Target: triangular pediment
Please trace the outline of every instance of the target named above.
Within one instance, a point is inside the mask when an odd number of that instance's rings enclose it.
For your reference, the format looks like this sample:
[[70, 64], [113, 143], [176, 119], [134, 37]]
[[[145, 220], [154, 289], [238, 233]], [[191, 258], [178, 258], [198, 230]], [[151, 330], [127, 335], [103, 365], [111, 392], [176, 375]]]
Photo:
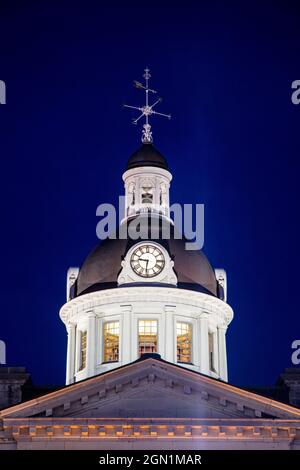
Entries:
[[0, 411], [0, 418], [68, 417], [79, 418], [126, 418], [143, 417], [182, 418], [272, 418], [291, 419], [300, 418], [300, 410], [290, 406], [244, 390], [176, 365], [154, 358], [147, 358], [63, 388], [36, 399]]

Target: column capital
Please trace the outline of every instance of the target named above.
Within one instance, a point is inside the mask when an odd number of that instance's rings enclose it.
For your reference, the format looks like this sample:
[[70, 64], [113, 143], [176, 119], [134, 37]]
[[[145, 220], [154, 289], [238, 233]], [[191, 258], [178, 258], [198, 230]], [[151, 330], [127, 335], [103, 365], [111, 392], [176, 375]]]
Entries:
[[132, 312], [133, 309], [131, 304], [122, 304], [124, 305], [120, 305], [120, 308], [123, 313], [128, 312]]
[[208, 319], [209, 315], [208, 312], [204, 311], [199, 315], [199, 319]]
[[176, 310], [176, 305], [165, 305], [164, 307], [164, 311], [167, 312], [175, 312]]
[[92, 310], [88, 310], [86, 313], [86, 317], [89, 318], [95, 318], [96, 316], [96, 312], [95, 314], [94, 310], [90, 309]]
[[218, 329], [224, 331], [226, 334], [227, 329], [228, 329], [227, 325], [223, 324], [219, 324], [221, 325], [218, 325]]
[[68, 334], [69, 334], [73, 331], [75, 330], [76, 324], [69, 322], [66, 325], [66, 329]]

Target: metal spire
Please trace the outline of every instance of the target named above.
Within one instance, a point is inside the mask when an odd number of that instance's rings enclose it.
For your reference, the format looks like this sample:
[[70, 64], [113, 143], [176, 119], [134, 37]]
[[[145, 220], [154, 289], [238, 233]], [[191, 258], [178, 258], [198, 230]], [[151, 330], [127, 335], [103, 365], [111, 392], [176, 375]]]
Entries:
[[145, 115], [145, 124], [143, 125], [142, 138], [142, 143], [152, 143], [153, 141], [151, 127], [149, 123], [149, 116], [153, 115], [153, 114], [165, 117], [171, 120], [171, 115], [160, 113], [153, 110], [156, 105], [163, 100], [159, 98], [151, 105], [149, 105], [149, 92], [154, 94], [158, 93], [149, 87], [149, 79], [151, 78], [150, 71], [147, 66], [144, 71], [143, 77], [145, 78], [145, 85], [135, 80], [134, 81], [134, 86], [138, 89], [145, 90], [145, 105], [142, 107], [138, 107], [127, 105], [125, 103], [124, 107], [134, 109], [140, 111], [141, 113], [137, 118], [132, 121], [135, 125]]

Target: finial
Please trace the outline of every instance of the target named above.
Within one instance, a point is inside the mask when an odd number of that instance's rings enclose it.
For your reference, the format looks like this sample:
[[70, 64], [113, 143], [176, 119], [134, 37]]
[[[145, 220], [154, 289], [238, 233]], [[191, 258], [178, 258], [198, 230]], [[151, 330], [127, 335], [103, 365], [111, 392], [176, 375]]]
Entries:
[[151, 129], [151, 126], [149, 124], [145, 124], [143, 125], [142, 138], [142, 142], [145, 143], [152, 143], [153, 141]]
[[156, 105], [163, 100], [159, 98], [151, 105], [149, 105], [149, 92], [154, 94], [158, 93], [149, 87], [149, 80], [151, 77], [149, 67], [145, 67], [143, 76], [145, 79], [145, 85], [135, 80], [134, 81], [134, 85], [137, 89], [141, 89], [145, 91], [145, 106], [141, 107], [130, 106], [125, 104], [124, 107], [134, 109], [139, 111], [142, 113], [132, 121], [135, 125], [145, 115], [145, 124], [143, 125], [142, 136], [142, 143], [152, 143], [153, 141], [151, 126], [149, 123], [149, 116], [154, 114], [165, 117], [171, 120], [171, 115], [160, 113], [153, 110]]

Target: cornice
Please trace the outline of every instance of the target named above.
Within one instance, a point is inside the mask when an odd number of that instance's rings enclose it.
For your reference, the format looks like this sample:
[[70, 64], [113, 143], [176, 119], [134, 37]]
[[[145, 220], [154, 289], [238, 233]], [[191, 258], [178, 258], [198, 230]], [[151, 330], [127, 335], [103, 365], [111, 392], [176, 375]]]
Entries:
[[123, 287], [103, 290], [82, 295], [68, 302], [62, 306], [59, 313], [62, 321], [67, 324], [74, 316], [92, 309], [106, 305], [117, 303], [126, 303], [142, 301], [145, 302], [161, 302], [178, 304], [192, 306], [202, 309], [207, 315], [217, 314], [227, 327], [232, 320], [233, 316], [233, 310], [228, 304], [217, 298], [203, 293], [184, 289], [153, 286], [138, 286], [136, 287]]
[[290, 442], [300, 438], [300, 424], [299, 420], [289, 422], [282, 420], [255, 420], [251, 422], [244, 420], [239, 420], [205, 419], [191, 419], [169, 418], [165, 419], [159, 418], [119, 418], [115, 419], [109, 418], [97, 418], [89, 419], [79, 418], [75, 419], [57, 418], [35, 418], [33, 419], [6, 419], [3, 424], [6, 439], [10, 437], [17, 441], [38, 440], [69, 440], [81, 438], [91, 439], [106, 440], [113, 438], [124, 439], [132, 438], [136, 440], [153, 439], [184, 439], [219, 440], [234, 441], [238, 440], [249, 441], [286, 441]]

